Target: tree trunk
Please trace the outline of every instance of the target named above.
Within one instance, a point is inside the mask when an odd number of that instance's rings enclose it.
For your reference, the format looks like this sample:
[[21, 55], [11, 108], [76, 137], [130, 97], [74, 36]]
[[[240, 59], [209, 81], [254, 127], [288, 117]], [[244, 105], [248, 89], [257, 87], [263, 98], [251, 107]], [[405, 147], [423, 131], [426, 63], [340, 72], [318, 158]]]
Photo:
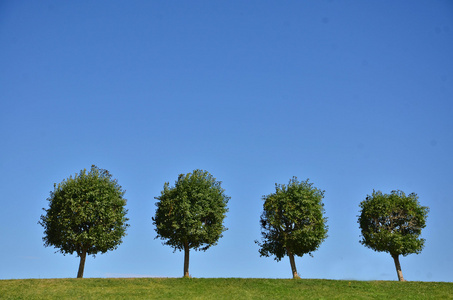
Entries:
[[188, 242], [185, 242], [184, 247], [184, 271], [183, 269], [184, 274], [183, 278], [189, 278], [189, 249], [190, 251], [189, 247]]
[[392, 257], [394, 261], [396, 270], [397, 272], [398, 280], [401, 281], [406, 281], [403, 277], [403, 276], [400, 263], [399, 260], [399, 255], [393, 255], [392, 253]]
[[77, 278], [83, 278], [84, 269], [86, 257], [86, 251], [84, 250], [83, 249], [81, 254], [79, 254], [80, 258], [79, 268], [78, 271]]
[[300, 277], [297, 272], [297, 269], [295, 263], [294, 255], [290, 252], [287, 253], [290, 261], [291, 269], [293, 277], [293, 279], [299, 279]]

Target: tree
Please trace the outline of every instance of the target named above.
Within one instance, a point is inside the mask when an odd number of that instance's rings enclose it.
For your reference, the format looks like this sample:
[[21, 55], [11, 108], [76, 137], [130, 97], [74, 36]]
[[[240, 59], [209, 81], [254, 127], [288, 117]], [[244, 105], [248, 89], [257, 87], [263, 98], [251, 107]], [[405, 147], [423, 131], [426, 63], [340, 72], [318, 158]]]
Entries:
[[180, 174], [176, 182], [174, 187], [170, 187], [168, 182], [164, 183], [164, 188], [159, 197], [155, 197], [158, 201], [156, 204], [157, 208], [153, 222], [156, 227], [157, 237], [167, 241], [163, 243], [168, 245], [179, 251], [184, 250], [184, 267], [183, 271], [184, 277], [189, 277], [189, 250], [192, 249], [205, 251], [209, 248], [217, 243], [222, 234], [226, 229], [223, 225], [223, 221], [228, 210], [227, 205], [230, 198], [224, 194], [224, 190], [221, 186], [221, 182], [216, 180], [213, 176], [206, 171], [200, 170], [194, 170], [193, 173], [184, 174]]
[[47, 214], [41, 215], [39, 224], [44, 227], [44, 235], [43, 239], [45, 247], [52, 246], [58, 248], [63, 255], [76, 253], [80, 260], [77, 278], [82, 278], [87, 254], [95, 256], [98, 252], [103, 253], [117, 248], [126, 234], [127, 222], [125, 205], [127, 200], [123, 198], [125, 192], [122, 188], [107, 170], [101, 169], [93, 165], [88, 173], [85, 169], [58, 184], [54, 184], [54, 191], [50, 191], [49, 208], [44, 210]]
[[275, 184], [275, 192], [261, 197], [264, 201], [263, 208], [263, 212], [260, 218], [262, 242], [254, 241], [260, 246], [259, 255], [267, 257], [275, 254], [275, 260], [279, 261], [286, 255], [289, 257], [293, 278], [299, 278], [295, 263], [294, 256], [302, 256], [307, 253], [312, 256], [311, 252], [315, 251], [326, 238], [328, 228], [326, 224], [327, 219], [324, 216], [324, 205], [322, 201], [325, 192], [314, 187], [308, 180], [300, 182], [294, 176], [287, 185], [281, 184]]
[[419, 238], [422, 230], [426, 225], [426, 218], [430, 208], [419, 205], [417, 194], [413, 193], [406, 196], [404, 192], [398, 190], [393, 191], [389, 194], [384, 194], [380, 191], [373, 191], [371, 196], [367, 195], [366, 199], [360, 203], [361, 210], [358, 219], [362, 235], [361, 244], [375, 251], [390, 253], [394, 261], [399, 282], [404, 280], [399, 259], [399, 255], [407, 256], [409, 254], [414, 253], [418, 254], [423, 250], [425, 239]]

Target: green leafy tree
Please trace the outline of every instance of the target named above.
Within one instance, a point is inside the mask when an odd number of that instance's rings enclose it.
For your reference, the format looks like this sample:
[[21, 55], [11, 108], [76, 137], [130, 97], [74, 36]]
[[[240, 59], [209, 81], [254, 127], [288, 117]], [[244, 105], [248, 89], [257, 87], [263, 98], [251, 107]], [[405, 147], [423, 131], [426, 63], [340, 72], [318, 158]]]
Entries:
[[308, 180], [300, 182], [294, 176], [287, 185], [281, 184], [275, 184], [275, 193], [263, 196], [263, 212], [260, 219], [262, 239], [262, 242], [255, 241], [260, 247], [259, 254], [268, 258], [271, 254], [275, 256], [275, 260], [279, 261], [286, 255], [289, 257], [293, 278], [299, 278], [295, 263], [294, 256], [302, 256], [307, 253], [311, 256], [311, 252], [315, 251], [326, 238], [328, 228], [326, 224], [327, 219], [324, 216], [324, 205], [322, 201], [325, 192], [316, 188]]
[[98, 253], [103, 253], [117, 248], [126, 234], [127, 222], [125, 205], [127, 200], [123, 198], [125, 192], [107, 170], [100, 169], [93, 165], [88, 173], [85, 169], [58, 184], [54, 184], [54, 191], [50, 192], [48, 209], [43, 209], [46, 213], [41, 216], [39, 224], [44, 227], [44, 235], [43, 239], [45, 247], [52, 246], [58, 248], [63, 255], [76, 253], [80, 260], [77, 278], [82, 278], [87, 254], [94, 256]]
[[412, 193], [407, 196], [401, 190], [393, 191], [389, 194], [384, 194], [380, 191], [373, 191], [372, 195], [367, 195], [366, 199], [360, 203], [360, 214], [358, 218], [362, 235], [362, 239], [360, 243], [369, 248], [379, 252], [389, 252], [394, 261], [399, 282], [404, 280], [399, 259], [399, 255], [406, 256], [413, 253], [419, 254], [422, 250], [424, 245], [425, 239], [420, 238], [421, 231], [426, 225], [426, 218], [430, 208], [419, 205], [417, 194]]
[[158, 201], [156, 204], [157, 208], [153, 222], [156, 227], [157, 237], [167, 241], [163, 243], [168, 245], [179, 251], [184, 250], [184, 277], [189, 277], [189, 250], [192, 249], [205, 251], [209, 248], [217, 243], [222, 234], [226, 229], [223, 225], [223, 221], [228, 210], [227, 205], [230, 197], [226, 196], [220, 182], [216, 180], [213, 176], [206, 171], [200, 170], [194, 170], [193, 173], [184, 174], [180, 174], [176, 182], [174, 187], [170, 187], [168, 182], [164, 183], [164, 188], [159, 197], [155, 197]]

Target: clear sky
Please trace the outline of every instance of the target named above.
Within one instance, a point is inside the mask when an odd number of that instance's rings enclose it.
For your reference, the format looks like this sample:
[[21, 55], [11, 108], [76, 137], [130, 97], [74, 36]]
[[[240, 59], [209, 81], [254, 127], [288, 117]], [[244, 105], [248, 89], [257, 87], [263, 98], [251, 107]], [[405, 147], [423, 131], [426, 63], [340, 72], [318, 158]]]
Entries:
[[0, 279], [76, 277], [79, 260], [75, 255], [64, 256], [42, 245], [43, 228], [37, 223], [54, 184], [93, 164], [110, 171], [126, 191], [129, 224], [128, 234], [117, 250], [86, 259], [85, 277], [131, 277], [138, 276], [179, 277], [183, 275], [183, 253], [175, 252], [157, 240], [152, 221], [156, 199], [166, 182], [174, 183], [179, 174], [204, 168], [220, 181], [231, 199], [225, 225], [229, 228], [217, 245], [205, 252], [191, 252], [190, 272], [193, 277], [245, 277], [292, 278], [289, 260], [275, 261], [271, 258], [260, 258], [255, 240], [260, 238], [259, 217], [262, 211], [262, 195], [273, 193], [275, 183], [287, 183], [292, 176], [308, 179], [325, 192], [324, 200], [330, 235], [313, 255], [295, 259], [301, 278], [377, 280], [397, 280], [395, 268], [390, 254], [375, 252], [359, 244], [360, 231], [357, 222], [360, 202], [375, 189], [388, 193], [395, 189], [417, 193], [421, 204], [431, 208], [422, 236], [427, 239], [423, 253], [400, 258], [404, 277], [409, 280], [430, 281], [453, 281], [453, 202], [451, 189], [453, 177], [453, 1], [402, 1], [0, 1], [0, 154], [1, 216]]

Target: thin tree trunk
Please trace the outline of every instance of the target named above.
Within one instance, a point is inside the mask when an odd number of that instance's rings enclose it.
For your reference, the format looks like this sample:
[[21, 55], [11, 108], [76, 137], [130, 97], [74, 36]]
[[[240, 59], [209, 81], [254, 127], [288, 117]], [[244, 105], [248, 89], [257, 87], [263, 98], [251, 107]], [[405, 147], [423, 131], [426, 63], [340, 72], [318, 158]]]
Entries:
[[184, 276], [182, 276], [186, 278], [190, 277], [189, 272], [189, 247], [188, 242], [185, 242], [184, 247]]
[[83, 278], [84, 269], [86, 257], [86, 251], [84, 250], [83, 249], [81, 254], [79, 254], [80, 258], [79, 268], [78, 271], [77, 278]]
[[294, 255], [290, 252], [287, 253], [290, 261], [291, 269], [293, 277], [293, 279], [298, 279], [300, 278], [297, 272], [297, 270], [295, 262]]
[[406, 281], [403, 277], [403, 276], [400, 263], [399, 260], [399, 256], [397, 255], [393, 255], [392, 253], [392, 258], [394, 259], [395, 267], [397, 272], [398, 280], [401, 281]]

